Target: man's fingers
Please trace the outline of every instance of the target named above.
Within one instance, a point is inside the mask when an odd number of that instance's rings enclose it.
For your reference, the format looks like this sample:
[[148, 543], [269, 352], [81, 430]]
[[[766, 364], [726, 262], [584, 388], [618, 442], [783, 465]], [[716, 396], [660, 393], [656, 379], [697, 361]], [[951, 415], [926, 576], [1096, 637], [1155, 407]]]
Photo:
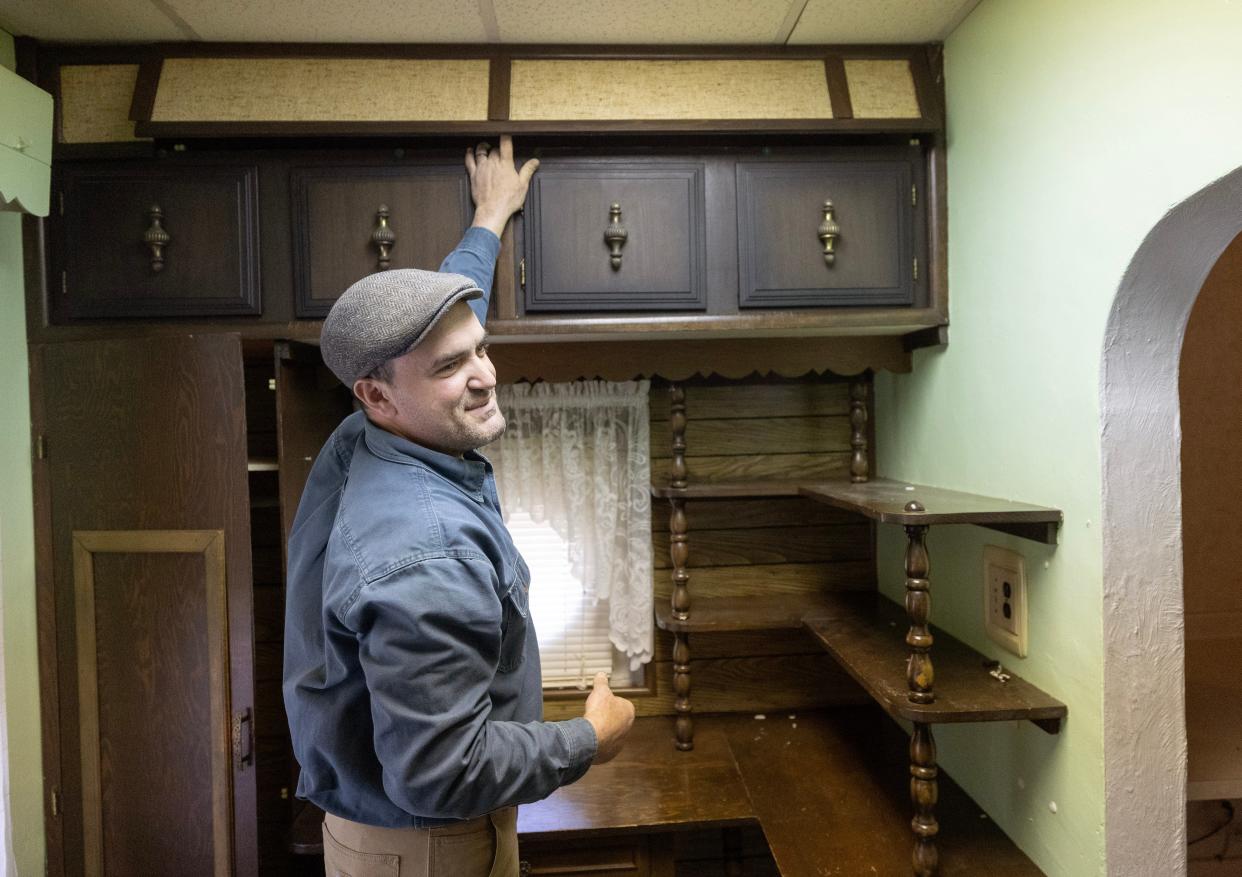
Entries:
[[510, 135], [501, 135], [499, 148], [501, 159], [508, 163], [512, 162], [513, 155], [512, 138]]
[[523, 185], [528, 185], [535, 172], [539, 166], [539, 159], [531, 159], [524, 163], [519, 172], [519, 179]]
[[468, 147], [465, 153], [465, 164], [468, 172], [472, 177], [476, 170], [476, 164], [473, 151], [472, 149]]
[[602, 687], [606, 689], [609, 688], [608, 676], [605, 672], [601, 671], [594, 676], [594, 686], [597, 690]]

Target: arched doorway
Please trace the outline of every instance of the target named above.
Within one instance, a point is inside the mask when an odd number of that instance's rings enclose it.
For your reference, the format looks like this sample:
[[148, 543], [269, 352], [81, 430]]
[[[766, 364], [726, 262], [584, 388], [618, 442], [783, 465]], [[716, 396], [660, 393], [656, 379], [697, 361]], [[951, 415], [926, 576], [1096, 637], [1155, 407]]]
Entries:
[[1242, 573], [1237, 563], [1242, 554], [1242, 526], [1237, 515], [1242, 489], [1242, 264], [1242, 234], [1229, 243], [1211, 270], [1196, 299], [1184, 333], [1179, 374], [1183, 573], [1185, 633], [1188, 828], [1190, 877], [1242, 872], [1242, 824], [1242, 699], [1237, 696], [1237, 671], [1242, 665]]
[[1227, 246], [1242, 230], [1242, 167], [1193, 195], [1165, 215], [1145, 238], [1123, 277], [1106, 326], [1101, 364], [1100, 393], [1103, 531], [1104, 736], [1107, 864], [1109, 875], [1159, 874], [1174, 877], [1185, 873], [1187, 760], [1184, 690], [1185, 667], [1178, 375], [1183, 338], [1191, 308], [1207, 276]]

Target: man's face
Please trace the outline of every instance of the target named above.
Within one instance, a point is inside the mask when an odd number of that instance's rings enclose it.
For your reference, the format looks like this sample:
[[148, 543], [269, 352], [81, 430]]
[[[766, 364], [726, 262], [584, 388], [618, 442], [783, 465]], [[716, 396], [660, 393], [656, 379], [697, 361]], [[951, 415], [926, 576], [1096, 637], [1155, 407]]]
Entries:
[[[391, 383], [380, 383], [376, 389], [385, 393], [388, 404], [368, 405], [372, 419], [380, 426], [426, 447], [454, 455], [478, 448], [497, 439], [505, 430], [506, 422], [498, 407], [495, 393], [496, 371], [488, 356], [484, 330], [466, 302], [457, 302], [441, 319], [425, 339], [410, 352], [391, 361], [393, 376]], [[359, 395], [367, 402], [366, 389]]]

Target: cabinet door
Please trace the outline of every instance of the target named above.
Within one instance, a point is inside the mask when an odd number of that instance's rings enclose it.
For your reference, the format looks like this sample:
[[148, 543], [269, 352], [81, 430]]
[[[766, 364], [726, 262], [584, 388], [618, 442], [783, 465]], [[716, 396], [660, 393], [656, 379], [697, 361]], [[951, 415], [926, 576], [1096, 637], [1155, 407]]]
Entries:
[[[297, 316], [305, 318], [323, 318], [343, 291], [364, 276], [388, 268], [415, 268], [434, 270], [459, 241], [473, 217], [468, 178], [462, 164], [428, 166], [335, 167], [295, 168], [292, 173], [295, 291]], [[380, 242], [386, 242], [387, 260], [381, 251]]]
[[704, 256], [704, 168], [700, 162], [549, 160], [542, 165], [532, 181], [526, 212], [525, 237], [525, 307], [527, 311], [698, 310], [705, 309]]
[[59, 729], [66, 872], [90, 875], [176, 874], [215, 877], [257, 874], [250, 539], [241, 344], [234, 335], [59, 343], [41, 349], [52, 539]]
[[[860, 306], [910, 305], [913, 300], [914, 284], [915, 230], [911, 163], [904, 161], [738, 162], [737, 170], [739, 283], [739, 307]], [[826, 259], [820, 232], [825, 219], [825, 202], [832, 202], [832, 219], [837, 225], [832, 257]]]
[[63, 277], [54, 313], [60, 319], [208, 316], [257, 314], [261, 313], [258, 248], [257, 173], [256, 167], [126, 163], [69, 165], [61, 170], [62, 220], [56, 246]]

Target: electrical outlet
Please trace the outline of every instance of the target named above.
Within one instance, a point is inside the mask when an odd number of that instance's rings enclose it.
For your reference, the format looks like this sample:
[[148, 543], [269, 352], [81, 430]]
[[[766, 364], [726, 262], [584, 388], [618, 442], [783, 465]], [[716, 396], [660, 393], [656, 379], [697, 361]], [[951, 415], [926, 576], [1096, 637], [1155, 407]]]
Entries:
[[1027, 596], [1024, 557], [1017, 552], [994, 545], [986, 545], [983, 554], [984, 618], [985, 628], [990, 638], [1004, 648], [1020, 657], [1027, 655]]

